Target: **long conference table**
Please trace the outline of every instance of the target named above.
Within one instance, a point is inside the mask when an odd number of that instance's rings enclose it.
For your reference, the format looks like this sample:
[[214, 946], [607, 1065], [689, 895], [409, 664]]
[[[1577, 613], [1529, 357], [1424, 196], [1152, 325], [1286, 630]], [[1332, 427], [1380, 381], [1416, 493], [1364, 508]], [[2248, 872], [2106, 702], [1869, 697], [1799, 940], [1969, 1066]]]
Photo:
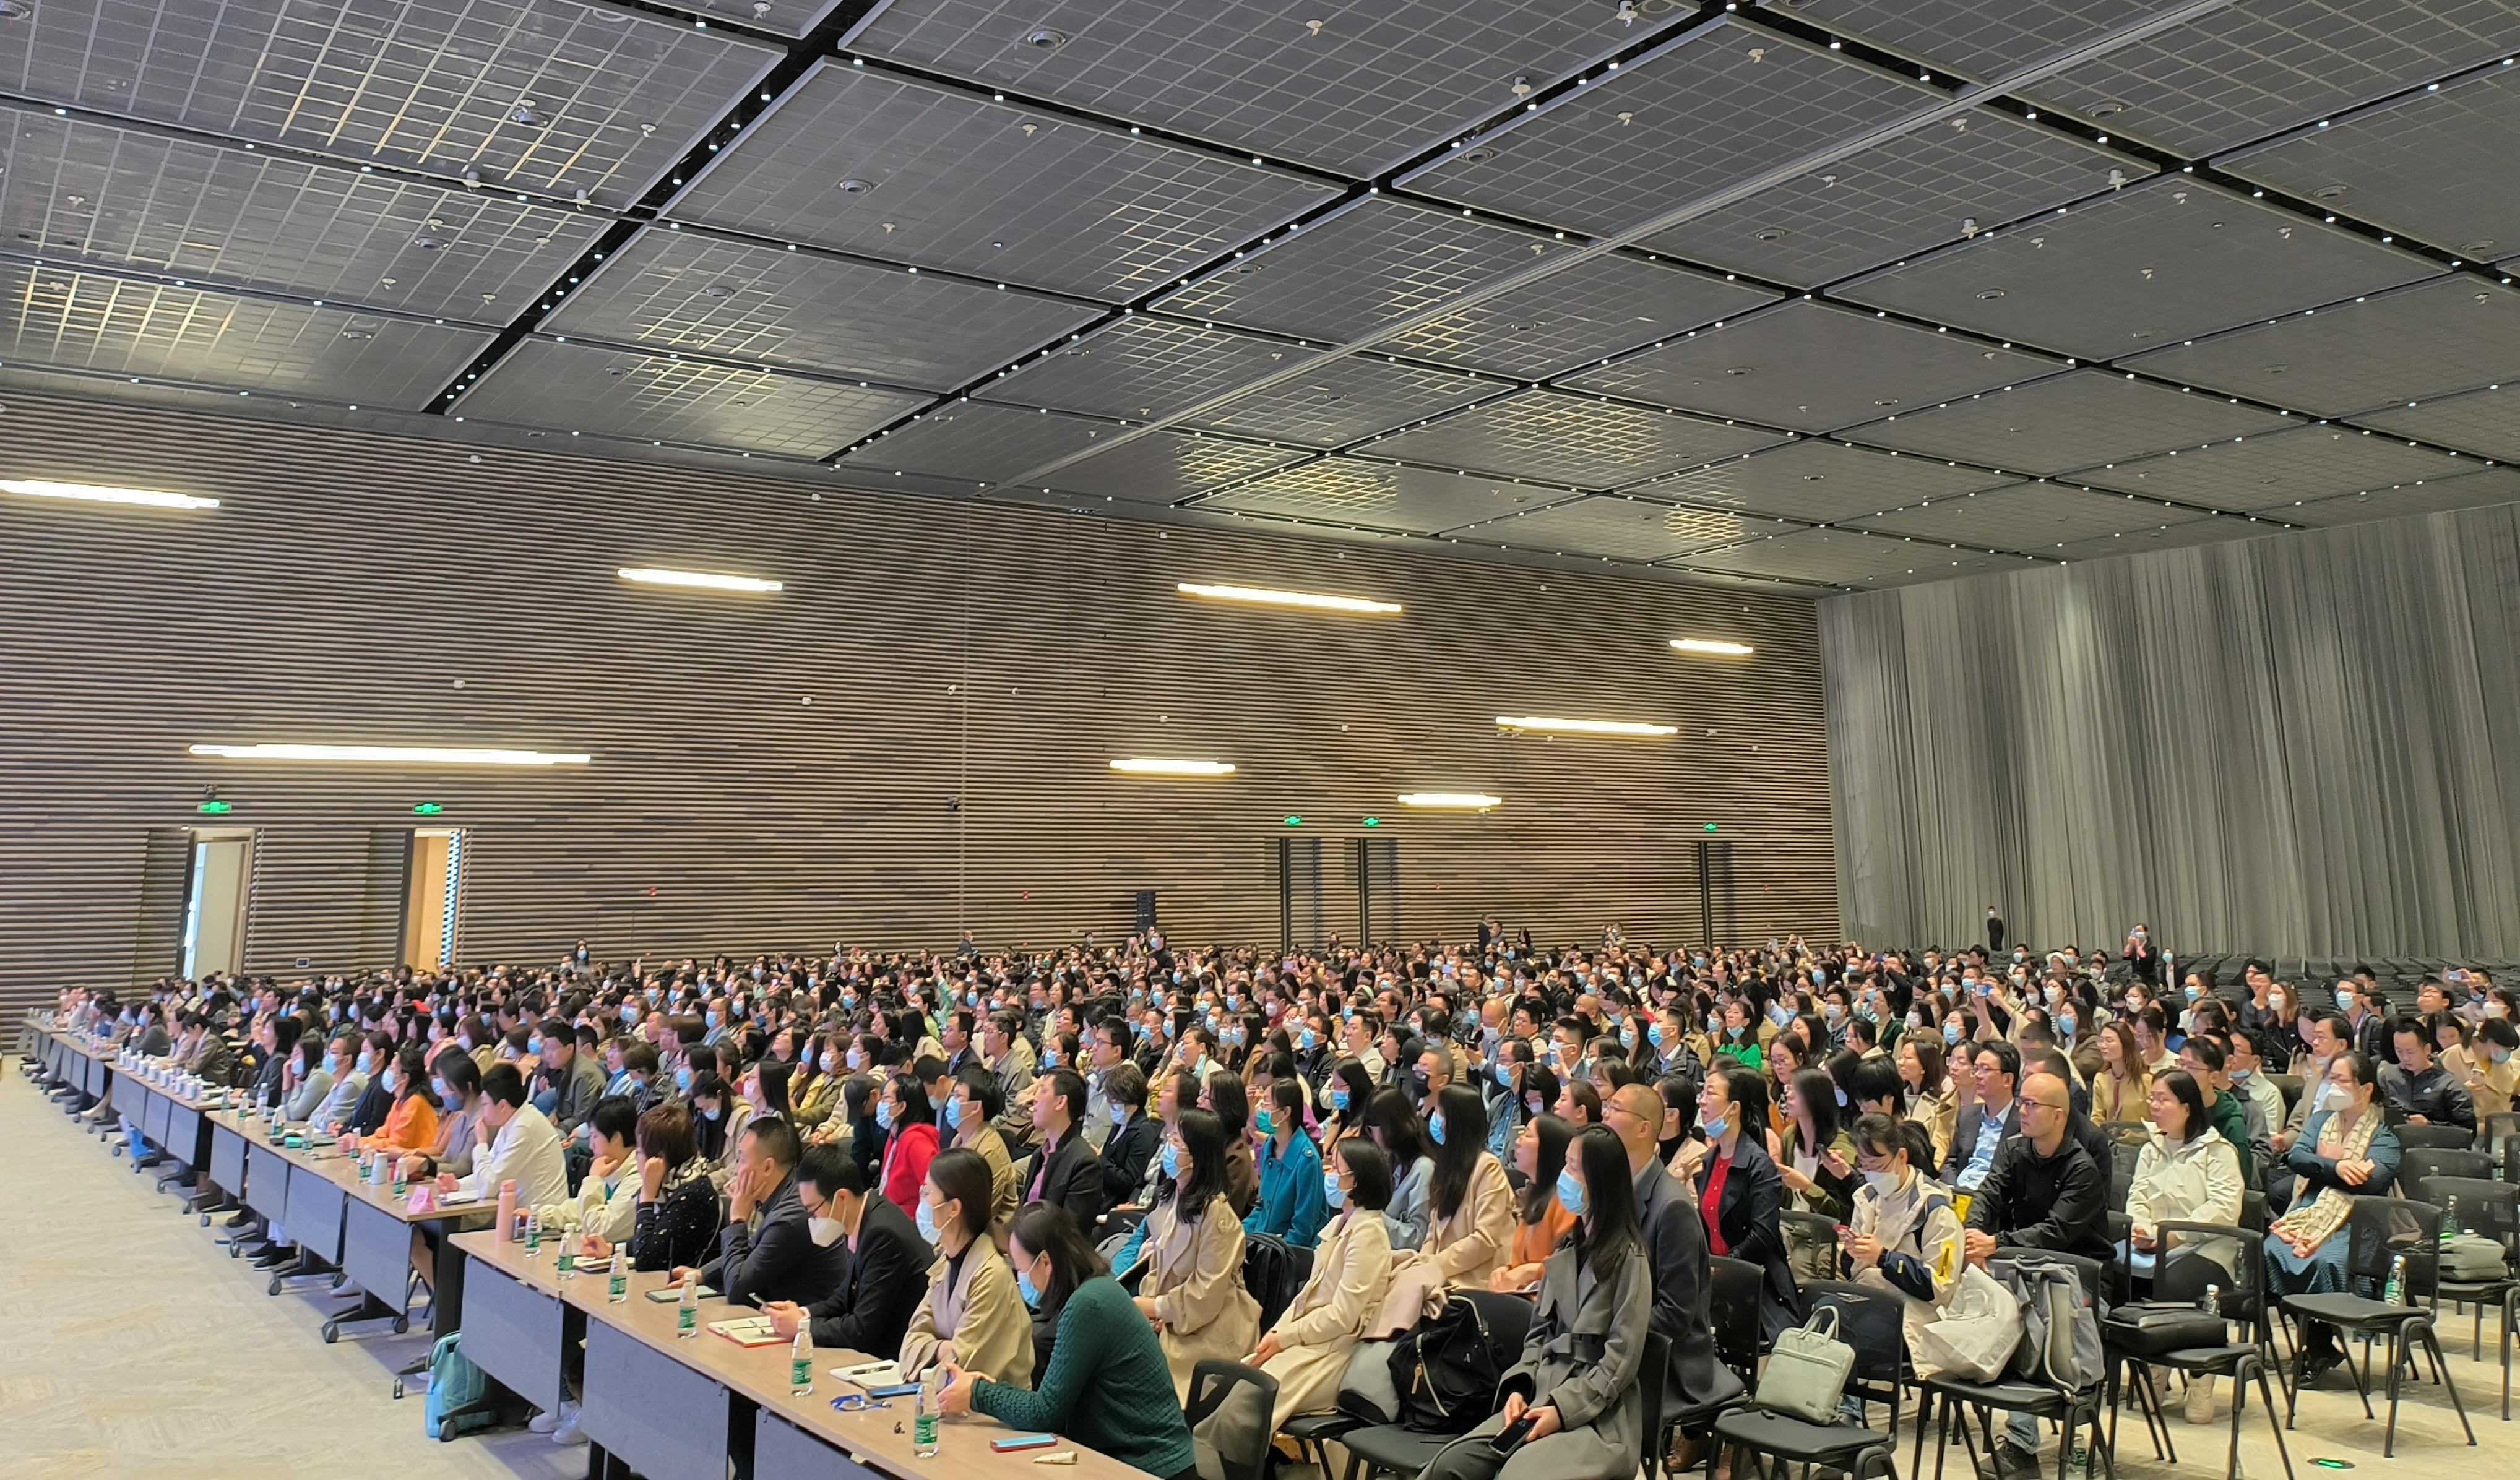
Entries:
[[[117, 1054], [34, 1019], [39, 1055], [55, 1075], [135, 1117], [148, 1141], [251, 1210], [283, 1226], [303, 1255], [340, 1272], [403, 1329], [413, 1225], [449, 1226], [438, 1251], [432, 1331], [463, 1330], [462, 1353], [506, 1390], [547, 1412], [567, 1396], [571, 1351], [583, 1348], [577, 1388], [592, 1478], [632, 1473], [652, 1480], [785, 1480], [805, 1476], [857, 1480], [1147, 1480], [1135, 1467], [1074, 1443], [1000, 1454], [991, 1444], [1012, 1432], [983, 1414], [940, 1421], [938, 1455], [921, 1459], [914, 1451], [910, 1399], [839, 1412], [832, 1400], [860, 1392], [832, 1372], [880, 1359], [845, 1349], [816, 1348], [813, 1393], [792, 1396], [787, 1343], [746, 1348], [707, 1330], [712, 1323], [758, 1314], [713, 1297], [700, 1302], [697, 1336], [677, 1337], [677, 1305], [646, 1298], [669, 1282], [663, 1272], [630, 1274], [627, 1301], [611, 1303], [604, 1271], [560, 1277], [557, 1238], [532, 1251], [494, 1229], [456, 1231], [451, 1225], [495, 1219], [495, 1209], [478, 1203], [419, 1213], [360, 1178], [354, 1158], [338, 1151], [274, 1144], [261, 1118], [185, 1096], [178, 1087], [119, 1066]], [[327, 1321], [326, 1341], [360, 1312]]]

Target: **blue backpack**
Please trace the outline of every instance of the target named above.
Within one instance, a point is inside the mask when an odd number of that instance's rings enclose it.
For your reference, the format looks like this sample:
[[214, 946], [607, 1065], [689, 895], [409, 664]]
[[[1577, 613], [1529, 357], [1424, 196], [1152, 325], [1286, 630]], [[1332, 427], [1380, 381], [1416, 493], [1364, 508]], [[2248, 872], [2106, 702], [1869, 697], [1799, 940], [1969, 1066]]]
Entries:
[[488, 1382], [483, 1370], [460, 1353], [461, 1332], [441, 1336], [433, 1346], [424, 1414], [424, 1434], [443, 1442], [490, 1426], [495, 1415], [486, 1412], [462, 1412], [480, 1403], [486, 1397]]

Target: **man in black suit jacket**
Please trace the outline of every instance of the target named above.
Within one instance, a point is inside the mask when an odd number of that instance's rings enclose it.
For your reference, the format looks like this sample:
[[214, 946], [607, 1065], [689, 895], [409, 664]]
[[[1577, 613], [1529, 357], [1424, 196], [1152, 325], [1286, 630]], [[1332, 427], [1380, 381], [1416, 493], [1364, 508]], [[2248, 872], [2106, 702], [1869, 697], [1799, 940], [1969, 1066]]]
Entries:
[[2001, 955], [2004, 948], [2006, 937], [2005, 926], [1995, 906], [1988, 905], [1986, 915], [1987, 945], [1990, 955]]
[[1102, 1091], [1127, 1118], [1115, 1126], [1101, 1149], [1101, 1176], [1105, 1208], [1133, 1200], [1161, 1143], [1162, 1127], [1145, 1111], [1146, 1078], [1134, 1065], [1122, 1064], [1102, 1072]]
[[1101, 1158], [1081, 1133], [1087, 1090], [1083, 1078], [1070, 1067], [1052, 1070], [1034, 1103], [1031, 1119], [1042, 1140], [1021, 1200], [1050, 1202], [1068, 1208], [1081, 1230], [1091, 1232], [1104, 1208]]
[[[795, 1170], [802, 1148], [792, 1124], [777, 1117], [758, 1117], [746, 1127], [738, 1168], [729, 1184], [730, 1219], [721, 1233], [720, 1256], [698, 1271], [700, 1280], [741, 1308], [755, 1296], [809, 1305], [828, 1298], [846, 1275], [848, 1256], [844, 1248], [817, 1246], [809, 1234], [809, 1216], [797, 1190]], [[685, 1271], [676, 1269], [674, 1278], [679, 1281]], [[758, 1212], [757, 1232], [751, 1225]]]
[[1650, 1086], [1633, 1083], [1618, 1090], [1602, 1109], [1602, 1125], [1620, 1138], [1635, 1179], [1637, 1210], [1651, 1266], [1653, 1300], [1648, 1328], [1669, 1342], [1666, 1416], [1719, 1402], [1740, 1391], [1741, 1381], [1718, 1359], [1711, 1324], [1709, 1255], [1704, 1226], [1693, 1201], [1659, 1160], [1657, 1141], [1665, 1108], [1660, 1095]]
[[924, 1294], [935, 1255], [909, 1216], [876, 1190], [864, 1170], [835, 1145], [818, 1145], [807, 1151], [796, 1175], [797, 1194], [808, 1211], [808, 1234], [819, 1246], [849, 1251], [847, 1270], [838, 1286], [825, 1299], [806, 1305], [781, 1301], [764, 1305], [780, 1335], [791, 1339], [799, 1320], [810, 1320], [813, 1342], [819, 1347], [859, 1351], [881, 1359], [896, 1355]]

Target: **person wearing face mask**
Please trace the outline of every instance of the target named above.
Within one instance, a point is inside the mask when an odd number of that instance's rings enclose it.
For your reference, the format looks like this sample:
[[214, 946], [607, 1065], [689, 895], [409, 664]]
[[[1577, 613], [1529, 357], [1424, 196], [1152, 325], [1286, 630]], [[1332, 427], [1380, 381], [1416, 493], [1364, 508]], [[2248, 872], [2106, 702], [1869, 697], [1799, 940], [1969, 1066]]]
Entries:
[[1404, 1091], [1388, 1088], [1375, 1092], [1360, 1122], [1388, 1158], [1392, 1168], [1392, 1184], [1382, 1215], [1388, 1247], [1395, 1252], [1413, 1251], [1422, 1246], [1428, 1226], [1427, 1197], [1434, 1165], [1424, 1143], [1425, 1126]]
[[581, 1245], [587, 1233], [602, 1238], [607, 1246], [629, 1241], [635, 1230], [640, 1188], [639, 1169], [633, 1164], [639, 1113], [631, 1099], [618, 1097], [600, 1100], [589, 1120], [594, 1158], [575, 1195], [534, 1207], [546, 1233], [578, 1239]]
[[[845, 1277], [849, 1260], [846, 1251], [815, 1239], [809, 1227], [810, 1215], [794, 1175], [803, 1149], [792, 1126], [775, 1117], [758, 1117], [744, 1131], [740, 1168], [729, 1185], [729, 1217], [715, 1258], [697, 1270], [700, 1282], [721, 1291], [727, 1300], [739, 1306], [760, 1299], [810, 1305], [828, 1298]], [[679, 1283], [687, 1271], [677, 1269], [672, 1278]]]
[[1259, 1306], [1241, 1282], [1245, 1234], [1224, 1194], [1225, 1133], [1214, 1114], [1193, 1109], [1183, 1113], [1161, 1149], [1164, 1185], [1148, 1216], [1140, 1244], [1147, 1269], [1134, 1302], [1156, 1332], [1180, 1397], [1187, 1399], [1192, 1371], [1200, 1360], [1238, 1361], [1250, 1350], [1258, 1333]]
[[1196, 1474], [1195, 1453], [1158, 1338], [1062, 1207], [1034, 1203], [1020, 1212], [1009, 1233], [1010, 1253], [1027, 1301], [1052, 1316], [1056, 1330], [1049, 1364], [1036, 1371], [1033, 1391], [1002, 1381], [975, 1357], [945, 1364], [938, 1412], [950, 1416], [976, 1411], [1014, 1429], [1065, 1435], [1153, 1476], [1182, 1477]]
[[1005, 1106], [995, 1080], [984, 1069], [974, 1065], [954, 1081], [945, 1098], [944, 1118], [946, 1128], [941, 1144], [976, 1151], [989, 1165], [992, 1176], [992, 1224], [1002, 1227], [1019, 1205], [1021, 1178], [1003, 1134], [994, 1123]]
[[2481, 1017], [2472, 1028], [2454, 1017], [2461, 1030], [2460, 1040], [2441, 1052], [2438, 1062], [2467, 1091], [2480, 1125], [2489, 1117], [2510, 1112], [2515, 1089], [2520, 1089], [2520, 1065], [2513, 1061], [2514, 1050], [2520, 1050], [2520, 1032], [2507, 1020]]
[[1331, 1211], [1306, 1283], [1247, 1359], [1280, 1383], [1272, 1428], [1298, 1414], [1334, 1412], [1341, 1378], [1355, 1349], [1375, 1318], [1389, 1288], [1392, 1258], [1381, 1213], [1390, 1193], [1390, 1158], [1368, 1138], [1351, 1134], [1330, 1143], [1325, 1169], [1325, 1199]]
[[437, 1141], [440, 1102], [430, 1084], [424, 1052], [417, 1046], [402, 1047], [384, 1071], [384, 1091], [393, 1104], [378, 1133], [359, 1139], [349, 1149], [373, 1149], [395, 1156], [429, 1149]]
[[1916, 1028], [1902, 1035], [1894, 1058], [1907, 1103], [1906, 1118], [1924, 1130], [1933, 1154], [1926, 1165], [1943, 1166], [1957, 1123], [1958, 1109], [1944, 1042], [1938, 1033]]
[[1533, 1057], [1529, 1045], [1517, 1040], [1500, 1042], [1482, 1093], [1488, 1108], [1491, 1128], [1487, 1150], [1502, 1160], [1511, 1155], [1514, 1142], [1526, 1118], [1523, 1111], [1521, 1087]]
[[[2377, 1075], [2369, 1056], [2350, 1050], [2338, 1055], [2318, 1085], [2308, 1125], [2287, 1155], [2297, 1183], [2293, 1207], [2272, 1225], [2265, 1240], [2269, 1300], [2292, 1294], [2347, 1291], [2348, 1218], [2354, 1197], [2389, 1195], [2398, 1175], [2402, 1149], [2377, 1099]], [[2312, 1385], [2345, 1358], [2329, 1324], [2307, 1321], [2299, 1361], [2302, 1386]]]
[[[628, 1253], [636, 1270], [655, 1272], [701, 1264], [718, 1242], [721, 1201], [711, 1175], [711, 1160], [700, 1152], [690, 1105], [678, 1100], [665, 1102], [641, 1114], [636, 1121], [636, 1202]], [[589, 1257], [608, 1257], [610, 1248], [589, 1242], [584, 1251]]]
[[1013, 1274], [991, 1236], [988, 1206], [992, 1195], [988, 1167], [975, 1153], [958, 1147], [938, 1153], [930, 1163], [916, 1205], [917, 1230], [936, 1253], [924, 1294], [913, 1315], [899, 1350], [899, 1365], [906, 1378], [938, 1364], [957, 1365], [989, 1372], [1001, 1381], [1022, 1387], [1033, 1379], [1035, 1353], [1032, 1325]]
[[837, 1036], [817, 1034], [808, 1039], [795, 1072], [788, 1085], [789, 1118], [809, 1140], [828, 1139], [818, 1136], [841, 1102], [842, 1053]]
[[[876, 1124], [885, 1135], [879, 1183], [884, 1194], [898, 1205], [910, 1205], [925, 1177], [928, 1164], [938, 1153], [942, 1111], [932, 1103], [927, 1088], [915, 1071], [894, 1073], [876, 1108]], [[974, 1216], [987, 1218], [992, 1200], [984, 1195], [973, 1207]]]
[[909, 1215], [875, 1188], [863, 1170], [837, 1146], [808, 1147], [796, 1172], [797, 1194], [807, 1211], [809, 1236], [818, 1247], [834, 1248], [844, 1243], [849, 1256], [840, 1282], [823, 1299], [809, 1303], [771, 1300], [762, 1307], [780, 1337], [791, 1339], [800, 1323], [809, 1323], [814, 1346], [877, 1354], [898, 1352], [922, 1302], [924, 1278], [935, 1262], [935, 1252]]
[[1936, 1319], [1960, 1281], [1962, 1229], [1948, 1193], [1921, 1170], [1934, 1164], [1922, 1126], [1869, 1113], [1857, 1119], [1853, 1135], [1863, 1185], [1858, 1190], [1839, 1244], [1856, 1282], [1900, 1296], [1910, 1353], [1917, 1351], [1916, 1332]]
[[1302, 1121], [1303, 1089], [1300, 1082], [1291, 1078], [1272, 1083], [1270, 1098], [1257, 1114], [1259, 1199], [1242, 1224], [1246, 1232], [1280, 1236], [1292, 1248], [1311, 1248], [1326, 1218], [1319, 1152]]
[[331, 1087], [307, 1119], [309, 1125], [320, 1127], [345, 1126], [351, 1121], [369, 1087], [372, 1065], [356, 1029], [338, 1029], [331, 1037], [322, 1067], [331, 1079]]
[[[300, 1037], [292, 1034], [293, 1047], [274, 1062], [282, 1071], [281, 1082], [286, 1093], [281, 1097], [285, 1118], [292, 1123], [312, 1122], [317, 1110], [328, 1101], [335, 1083], [333, 1046], [310, 1035]], [[296, 1018], [286, 1019], [292, 1030], [297, 1024]]]
[[1513, 1167], [1524, 1177], [1511, 1247], [1506, 1261], [1491, 1278], [1490, 1289], [1503, 1293], [1535, 1293], [1548, 1257], [1575, 1223], [1574, 1215], [1556, 1199], [1556, 1176], [1563, 1168], [1566, 1148], [1576, 1129], [1553, 1116], [1544, 1115], [1524, 1121], [1509, 1150]]
[[1165, 1130], [1147, 1113], [1148, 1081], [1134, 1064], [1115, 1060], [1110, 1067], [1101, 1070], [1100, 1097], [1106, 1105], [1112, 1129], [1101, 1147], [1101, 1171], [1106, 1207], [1134, 1201], [1157, 1156]]

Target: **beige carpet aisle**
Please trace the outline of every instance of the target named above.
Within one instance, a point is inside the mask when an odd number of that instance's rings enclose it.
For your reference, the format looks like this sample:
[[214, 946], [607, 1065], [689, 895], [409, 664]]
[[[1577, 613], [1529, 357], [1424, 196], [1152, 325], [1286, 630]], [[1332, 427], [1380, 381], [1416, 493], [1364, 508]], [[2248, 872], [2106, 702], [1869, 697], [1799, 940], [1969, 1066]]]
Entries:
[[14, 1052], [0, 1091], [0, 1475], [13, 1480], [395, 1480], [399, 1477], [495, 1477], [499, 1480], [572, 1480], [585, 1474], [585, 1453], [519, 1430], [439, 1444], [422, 1437], [423, 1395], [390, 1399], [391, 1370], [427, 1351], [425, 1334], [350, 1336], [327, 1347], [318, 1334], [326, 1315], [350, 1303], [310, 1280], [267, 1297], [267, 1278], [214, 1244], [222, 1220], [205, 1229], [154, 1188], [156, 1170], [136, 1176], [16, 1072]]
[[[513, 1430], [440, 1445], [422, 1437], [420, 1392], [398, 1403], [389, 1398], [391, 1369], [425, 1350], [425, 1335], [349, 1337], [328, 1348], [318, 1336], [324, 1317], [346, 1302], [310, 1281], [269, 1298], [264, 1277], [215, 1246], [214, 1234], [154, 1190], [154, 1172], [137, 1176], [18, 1076], [13, 1063], [0, 1087], [0, 1472], [8, 1480], [380, 1480], [435, 1476], [575, 1480], [585, 1472], [583, 1449], [559, 1450], [542, 1437]], [[2452, 1368], [2482, 1446], [2467, 1448], [2439, 1387], [2414, 1385], [2401, 1413], [2397, 1458], [2379, 1458], [2380, 1424], [2366, 1421], [2341, 1375], [2304, 1397], [2297, 1429], [2288, 1436], [2298, 1480], [2334, 1480], [2335, 1472], [2311, 1466], [2315, 1456], [2351, 1461], [2359, 1471], [2456, 1480], [2510, 1476], [2520, 1429], [2500, 1421], [2495, 1318], [2488, 1316], [2483, 1363], [2468, 1359], [2469, 1317], [2444, 1315]], [[2137, 1479], [2220, 1480], [2228, 1427], [2191, 1427], [2172, 1414], [2180, 1465], [2157, 1462], [2132, 1411], [2122, 1417], [2119, 1473]], [[2241, 1446], [2246, 1480], [2281, 1480], [2276, 1452], [2253, 1404]], [[1947, 1480], [1967, 1480], [1956, 1441]], [[1897, 1458], [1905, 1477], [1911, 1442], [1903, 1432]]]

